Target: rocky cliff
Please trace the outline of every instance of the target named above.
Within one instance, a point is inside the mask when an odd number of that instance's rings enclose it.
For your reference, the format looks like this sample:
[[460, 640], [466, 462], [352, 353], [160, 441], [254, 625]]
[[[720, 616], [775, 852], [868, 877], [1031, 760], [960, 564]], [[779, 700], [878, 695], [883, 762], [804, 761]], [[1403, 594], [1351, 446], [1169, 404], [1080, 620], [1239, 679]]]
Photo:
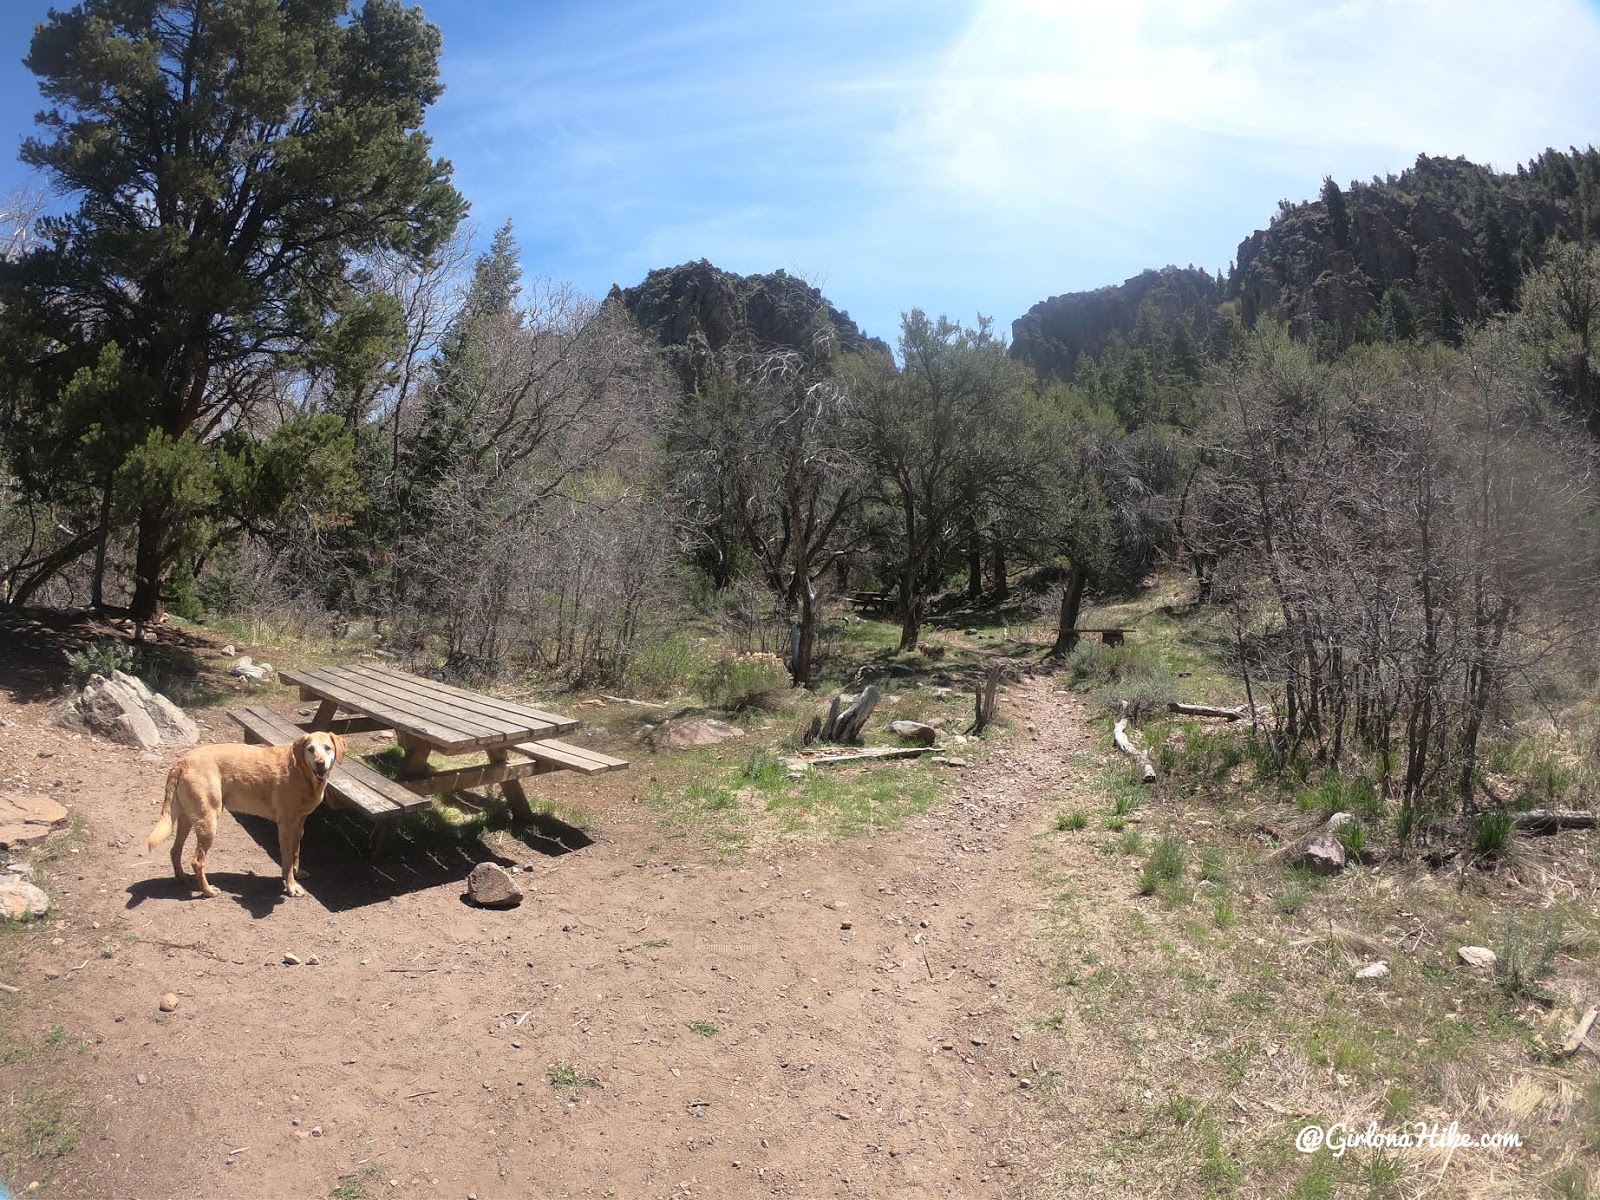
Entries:
[[1193, 268], [1149, 271], [1116, 287], [1051, 297], [1013, 323], [1013, 352], [1044, 373], [1070, 379], [1083, 355], [1097, 356], [1117, 338], [1137, 340], [1138, 322], [1184, 317], [1194, 333], [1216, 318], [1238, 317], [1249, 328], [1264, 320], [1284, 321], [1295, 335], [1349, 346], [1353, 341], [1418, 337], [1455, 341], [1464, 327], [1513, 306], [1521, 275], [1541, 262], [1548, 242], [1600, 234], [1600, 153], [1593, 148], [1563, 152], [1551, 150], [1508, 173], [1458, 159], [1421, 157], [1402, 174], [1341, 187], [1329, 179], [1316, 200], [1295, 204], [1285, 201], [1267, 226], [1242, 240], [1224, 284]]
[[613, 287], [607, 302], [622, 304], [638, 324], [660, 344], [667, 359], [687, 388], [703, 378], [717, 355], [732, 345], [744, 344], [754, 348], [810, 348], [819, 329], [831, 329], [843, 353], [890, 352], [886, 342], [865, 336], [848, 314], [834, 307], [817, 288], [781, 269], [769, 274], [743, 276], [726, 272], [703, 259], [697, 262], [651, 271], [640, 285], [628, 288]]

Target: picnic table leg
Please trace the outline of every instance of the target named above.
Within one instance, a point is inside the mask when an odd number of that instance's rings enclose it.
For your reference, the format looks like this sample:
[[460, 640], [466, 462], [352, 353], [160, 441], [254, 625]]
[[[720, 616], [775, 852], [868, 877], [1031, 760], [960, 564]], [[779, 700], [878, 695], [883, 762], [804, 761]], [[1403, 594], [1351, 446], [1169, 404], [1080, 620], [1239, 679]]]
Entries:
[[428, 773], [431, 748], [427, 743], [413, 740], [405, 735], [399, 735], [399, 743], [406, 752], [406, 756], [402, 770], [402, 778], [415, 778]]
[[[533, 821], [535, 814], [519, 779], [508, 778], [501, 781], [500, 787], [515, 820], [524, 823]], [[503, 748], [492, 748], [487, 751], [491, 764], [505, 764], [509, 759], [509, 752]]]
[[391, 816], [380, 817], [374, 821], [369, 841], [369, 850], [371, 857], [378, 858], [385, 854], [392, 844], [399, 825], [399, 812]]
[[315, 730], [324, 730], [330, 728], [338, 710], [338, 706], [336, 702], [324, 698], [311, 722], [311, 728]]

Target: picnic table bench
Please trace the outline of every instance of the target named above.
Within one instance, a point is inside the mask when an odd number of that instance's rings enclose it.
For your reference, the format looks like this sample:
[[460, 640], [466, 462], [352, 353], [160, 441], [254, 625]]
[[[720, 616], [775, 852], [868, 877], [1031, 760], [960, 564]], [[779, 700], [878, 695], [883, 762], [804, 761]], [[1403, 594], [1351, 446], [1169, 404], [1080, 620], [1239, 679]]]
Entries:
[[[242, 726], [248, 740], [275, 745], [289, 744], [303, 732], [324, 730], [343, 734], [392, 730], [406, 757], [397, 781], [348, 756], [329, 778], [326, 795], [331, 806], [352, 810], [373, 824], [372, 850], [379, 851], [396, 830], [405, 811], [429, 805], [434, 795], [498, 783], [516, 820], [529, 821], [535, 815], [519, 780], [528, 776], [564, 770], [590, 775], [627, 768], [627, 762], [585, 747], [557, 740], [556, 735], [577, 730], [579, 723], [571, 718], [372, 664], [281, 670], [280, 678], [299, 687], [301, 698], [322, 702], [311, 720], [297, 723], [261, 707], [246, 707], [227, 714]], [[436, 771], [429, 762], [434, 750], [451, 755], [482, 753], [487, 760], [481, 764]]]
[[892, 590], [883, 591], [859, 591], [851, 593], [846, 601], [858, 610], [878, 612], [888, 611], [894, 603], [894, 594]]

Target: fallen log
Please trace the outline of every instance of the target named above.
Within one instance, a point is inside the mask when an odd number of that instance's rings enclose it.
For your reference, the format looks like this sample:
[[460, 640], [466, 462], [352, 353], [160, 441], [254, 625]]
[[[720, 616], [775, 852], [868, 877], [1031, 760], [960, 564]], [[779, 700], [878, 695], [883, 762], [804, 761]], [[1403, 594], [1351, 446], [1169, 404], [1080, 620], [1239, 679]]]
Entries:
[[806, 757], [781, 760], [790, 770], [806, 770], [813, 766], [823, 765], [828, 766], [873, 760], [918, 757], [930, 752], [936, 747], [926, 746], [894, 747], [872, 748], [849, 753], [837, 754], [819, 753]]
[[1233, 708], [1193, 704], [1174, 701], [1168, 703], [1169, 711], [1182, 715], [1219, 718], [1231, 722], [1240, 720], [1248, 715], [1244, 706]]
[[1583, 829], [1596, 827], [1596, 815], [1591, 812], [1572, 810], [1534, 809], [1515, 814], [1514, 822], [1517, 829], [1534, 833], [1554, 833], [1563, 829]]
[[1600, 1014], [1600, 1010], [1592, 1006], [1583, 1016], [1575, 1027], [1570, 1033], [1557, 1052], [1558, 1056], [1565, 1057], [1575, 1054], [1585, 1041]]
[[1132, 738], [1127, 731], [1128, 720], [1122, 717], [1114, 725], [1114, 740], [1119, 749], [1134, 759], [1141, 774], [1142, 783], [1151, 784], [1156, 781], [1156, 771], [1147, 753]]

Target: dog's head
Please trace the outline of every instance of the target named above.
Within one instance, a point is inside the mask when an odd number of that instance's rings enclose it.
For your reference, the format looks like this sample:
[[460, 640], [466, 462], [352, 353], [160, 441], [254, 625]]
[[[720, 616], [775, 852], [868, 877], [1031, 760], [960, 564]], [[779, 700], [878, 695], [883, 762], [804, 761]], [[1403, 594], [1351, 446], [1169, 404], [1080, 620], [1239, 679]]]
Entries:
[[318, 785], [325, 783], [333, 768], [346, 757], [347, 747], [346, 739], [337, 734], [321, 731], [302, 734], [293, 745], [297, 763]]

